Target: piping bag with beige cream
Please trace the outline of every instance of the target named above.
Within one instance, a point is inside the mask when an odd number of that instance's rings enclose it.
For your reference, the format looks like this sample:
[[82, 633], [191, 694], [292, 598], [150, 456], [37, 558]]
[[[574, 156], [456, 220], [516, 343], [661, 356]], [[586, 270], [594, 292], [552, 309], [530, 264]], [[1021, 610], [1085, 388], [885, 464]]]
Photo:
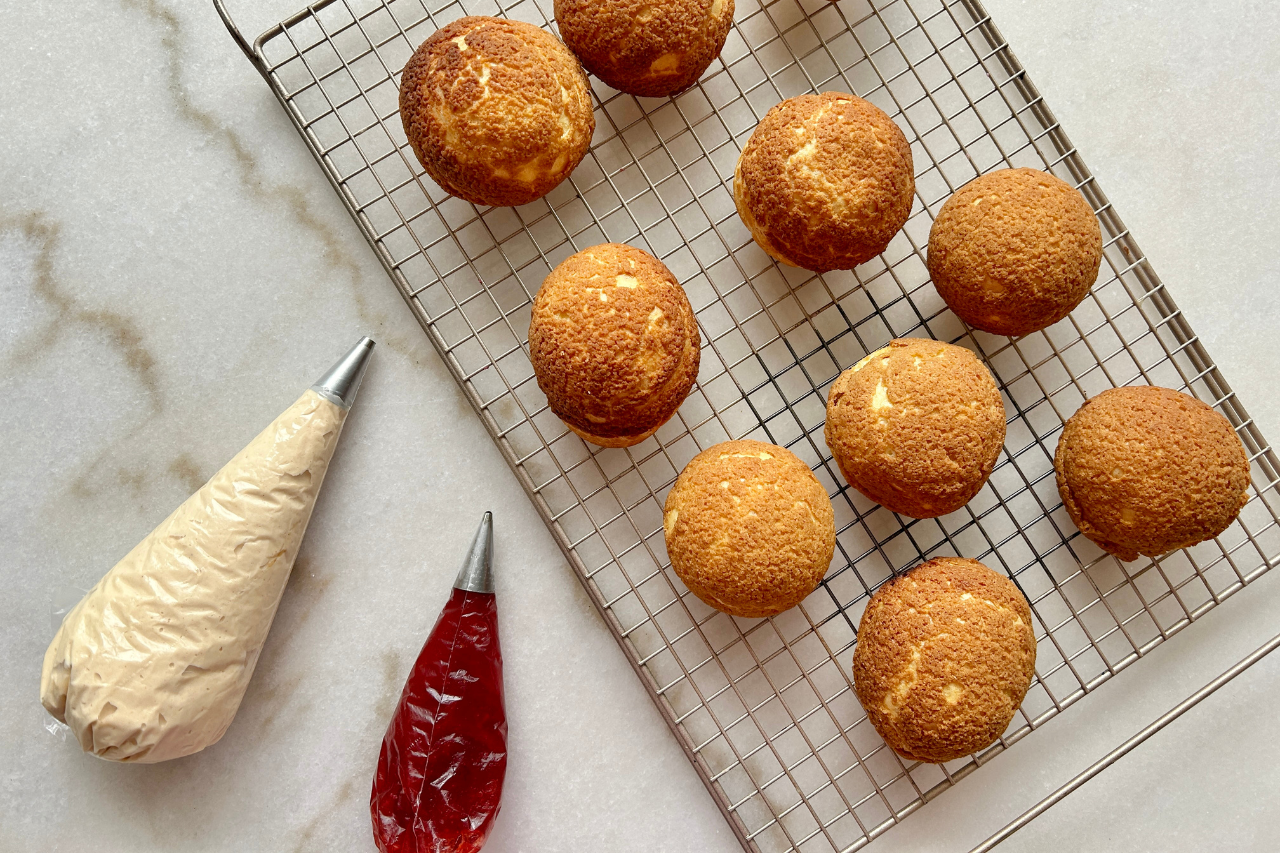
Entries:
[[277, 609], [345, 419], [357, 392], [375, 342], [366, 337], [106, 574], [67, 615], [44, 657], [40, 700], [51, 715], [68, 725], [85, 751], [109, 760], [153, 763], [192, 754], [218, 741], [228, 728], [242, 700]]

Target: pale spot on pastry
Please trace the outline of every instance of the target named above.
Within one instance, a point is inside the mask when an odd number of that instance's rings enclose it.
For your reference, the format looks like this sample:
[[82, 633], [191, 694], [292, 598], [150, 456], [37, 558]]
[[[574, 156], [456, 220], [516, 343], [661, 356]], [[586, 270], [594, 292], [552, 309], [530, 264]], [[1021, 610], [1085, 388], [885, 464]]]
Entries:
[[668, 52], [655, 59], [650, 65], [649, 70], [651, 74], [662, 75], [675, 73], [679, 71], [681, 54], [674, 52]]
[[917, 648], [913, 650], [912, 659], [907, 666], [892, 691], [886, 694], [882, 703], [882, 710], [892, 718], [896, 718], [901, 706], [908, 698], [918, 678], [918, 670], [922, 655], [921, 649]]
[[[815, 526], [820, 526], [821, 523], [814, 511], [812, 504], [806, 500], [798, 500], [793, 503], [793, 508], [802, 508], [808, 516], [810, 523]], [[774, 488], [777, 489], [776, 483]]]
[[871, 405], [874, 411], [892, 408], [892, 404], [889, 400], [887, 394], [887, 389], [882, 380], [878, 381], [873, 394]]
[[664, 514], [663, 524], [665, 534], [669, 536], [674, 529], [678, 521], [679, 515], [679, 510], [671, 510]]
[[811, 159], [817, 147], [817, 140], [810, 138], [802, 147], [789, 157], [788, 163], [793, 164], [797, 161]]
[[888, 347], [879, 349], [866, 356], [854, 365], [851, 369], [854, 372], [860, 371], [875, 358], [887, 351]]
[[[640, 285], [639, 280], [633, 276], [626, 274], [621, 274], [616, 277], [615, 282], [616, 286], [631, 289], [637, 289]], [[660, 313], [659, 308], [654, 310]]]
[[960, 700], [965, 690], [959, 685], [954, 683], [950, 683], [942, 690], [942, 696], [948, 705], [956, 705]]
[[520, 167], [516, 175], [517, 180], [527, 183], [532, 183], [541, 175], [542, 171], [536, 163], [526, 163]]

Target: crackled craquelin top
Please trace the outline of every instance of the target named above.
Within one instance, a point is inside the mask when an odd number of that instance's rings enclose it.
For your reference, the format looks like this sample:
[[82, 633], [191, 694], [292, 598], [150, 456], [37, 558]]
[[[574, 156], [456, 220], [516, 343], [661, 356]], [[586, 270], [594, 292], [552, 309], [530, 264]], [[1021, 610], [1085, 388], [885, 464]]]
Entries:
[[721, 51], [732, 23], [735, 0], [555, 0], [554, 9], [561, 36], [587, 69], [614, 89], [645, 97], [664, 97], [692, 86]]
[[1064, 318], [1085, 298], [1098, 276], [1102, 254], [1101, 230], [1096, 216], [1079, 191], [1051, 174], [1027, 168], [1001, 170], [978, 178], [965, 185], [944, 204], [931, 229], [927, 260], [934, 285], [948, 306], [971, 326], [994, 334], [1017, 336], [1041, 330]]
[[1135, 386], [1110, 389], [1088, 400], [1066, 423], [1054, 457], [1058, 488], [1070, 517], [1085, 536], [1122, 560], [1131, 561], [1142, 555], [1153, 557], [1215, 537], [1230, 525], [1247, 501], [1250, 472], [1244, 446], [1224, 416], [1189, 395], [1157, 386]]
[[578, 435], [596, 444], [611, 447], [633, 446], [648, 437], [672, 416], [687, 397], [697, 377], [700, 360], [700, 334], [686, 294], [666, 265], [646, 252], [628, 245], [611, 243], [591, 247], [566, 258], [546, 277], [533, 303], [529, 333], [530, 356], [538, 382], [553, 412]]
[[830, 565], [835, 546], [834, 512], [828, 495], [807, 465], [785, 448], [753, 440], [737, 440], [714, 445], [693, 458], [681, 473], [665, 501], [663, 522], [667, 551], [676, 574], [705, 604], [732, 615], [755, 618], [774, 615], [798, 604], [816, 588]]
[[988, 368], [969, 350], [933, 339], [898, 339], [871, 354], [840, 375], [830, 390], [825, 431], [826, 441], [848, 483], [871, 499], [895, 512], [917, 518], [937, 517], [958, 510], [976, 495], [991, 474], [1003, 444], [1006, 424], [1001, 394]]
[[874, 727], [890, 747], [908, 759], [939, 763], [959, 758], [990, 746], [1005, 731], [1026, 694], [1034, 674], [1036, 647], [1029, 604], [1013, 582], [978, 562], [954, 557], [932, 559], [882, 586], [871, 598], [861, 620], [853, 660], [855, 691]]
[[880, 254], [907, 221], [914, 199], [914, 175], [911, 148], [901, 130], [881, 109], [862, 99], [846, 93], [831, 92], [790, 98], [774, 106], [756, 128], [741, 155], [735, 172], [734, 191], [738, 213], [760, 247], [780, 262], [818, 272], [852, 268]]
[[554, 36], [525, 22], [482, 16], [468, 16], [444, 26], [420, 45], [404, 68], [400, 92], [400, 112], [406, 135], [427, 174], [449, 193], [479, 205], [512, 206], [526, 204], [550, 192], [577, 166], [588, 149], [595, 126], [586, 76], [574, 55]]

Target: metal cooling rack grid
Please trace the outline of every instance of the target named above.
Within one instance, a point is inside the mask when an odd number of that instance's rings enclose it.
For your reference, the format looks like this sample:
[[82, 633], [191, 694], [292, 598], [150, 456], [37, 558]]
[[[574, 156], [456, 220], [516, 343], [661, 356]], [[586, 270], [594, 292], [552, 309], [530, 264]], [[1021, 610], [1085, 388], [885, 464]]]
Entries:
[[[595, 83], [597, 130], [591, 151], [569, 179], [545, 199], [518, 209], [479, 209], [448, 196], [423, 176], [400, 130], [397, 76], [416, 44], [462, 14], [498, 14], [547, 26], [551, 6], [486, 0], [324, 0], [242, 46], [271, 85], [538, 508], [745, 848], [764, 851], [855, 850], [1264, 572], [1280, 553], [1276, 458], [1228, 388], [980, 5], [970, 0], [879, 0], [740, 2], [726, 50], [696, 87], [674, 99], [636, 100]], [[874, 733], [851, 690], [850, 663], [858, 619], [870, 593], [897, 571], [942, 552], [975, 557], [1014, 576], [1033, 606], [1039, 643], [1038, 677], [1003, 740], [982, 754], [941, 766], [903, 763]], [[573, 251], [607, 240], [638, 244], [662, 258], [685, 285], [706, 341], [698, 386], [679, 412], [654, 438], [628, 450], [600, 450], [581, 443], [547, 409], [524, 350], [531, 298], [549, 269]], [[1237, 522], [1215, 542], [1129, 567], [1107, 556], [1075, 532], [1056, 495], [1051, 456], [1062, 424], [1087, 396], [1134, 381], [1186, 389], [1225, 412], [1245, 442], [1253, 462], [1253, 497]], [[734, 211], [730, 186], [737, 154], [763, 113], [781, 98], [828, 88], [855, 92], [887, 110], [913, 141], [918, 197], [908, 224], [882, 257], [850, 273], [813, 274], [776, 265], [756, 247]], [[937, 520], [902, 520], [845, 487], [821, 439], [827, 386], [841, 370], [895, 336], [924, 335], [969, 345], [985, 357], [1001, 385], [1009, 418], [1006, 448], [987, 488], [964, 510]], [[799, 607], [771, 620], [736, 620], [703, 606], [670, 572], [662, 543], [661, 502], [678, 472], [701, 448], [743, 435], [787, 445], [814, 468], [837, 509], [838, 551], [823, 585]], [[947, 310], [929, 284], [923, 253], [933, 213], [966, 180], [995, 168], [1024, 165], [1050, 170], [1082, 189], [1103, 222], [1107, 263], [1093, 293], [1066, 322], [1016, 341], [970, 332]]]

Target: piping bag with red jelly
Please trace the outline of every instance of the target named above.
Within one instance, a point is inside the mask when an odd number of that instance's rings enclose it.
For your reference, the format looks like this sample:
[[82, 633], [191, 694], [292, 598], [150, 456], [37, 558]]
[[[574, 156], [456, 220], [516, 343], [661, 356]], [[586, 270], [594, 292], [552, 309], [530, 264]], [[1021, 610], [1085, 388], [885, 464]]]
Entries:
[[412, 669], [383, 742], [370, 801], [375, 842], [382, 853], [474, 853], [483, 847], [499, 809], [507, 758], [507, 734], [492, 566], [492, 513], [486, 512], [446, 605]]

